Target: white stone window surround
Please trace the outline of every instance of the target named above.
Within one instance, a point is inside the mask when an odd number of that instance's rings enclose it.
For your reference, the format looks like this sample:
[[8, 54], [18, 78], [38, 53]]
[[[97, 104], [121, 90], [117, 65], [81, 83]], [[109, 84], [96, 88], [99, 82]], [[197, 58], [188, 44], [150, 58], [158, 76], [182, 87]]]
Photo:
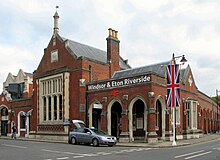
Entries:
[[189, 120], [188, 118], [189, 124], [188, 129], [196, 130], [197, 128], [197, 123], [198, 119], [197, 115], [198, 109], [197, 109], [199, 104], [198, 101], [192, 100], [187, 100], [186, 104], [187, 106], [187, 108], [186, 108], [188, 112], [189, 116], [188, 114]]
[[58, 62], [58, 49], [51, 51], [51, 63]]
[[[59, 119], [60, 115], [59, 107], [57, 107], [57, 118], [58, 119], [54, 120], [54, 108], [53, 97], [56, 97], [57, 99], [57, 106], [59, 106], [59, 96], [61, 95], [63, 100], [63, 83], [64, 77], [63, 79], [63, 74], [58, 74], [56, 75], [50, 76], [43, 78], [39, 80], [39, 116], [40, 124], [61, 124], [63, 123], [63, 119]], [[51, 97], [51, 120], [49, 120], [49, 115], [48, 117], [49, 112], [48, 107], [48, 98]], [[46, 96], [46, 121], [44, 118], [44, 99]], [[53, 86], [53, 82], [57, 82], [56, 85], [58, 86], [54, 87]], [[63, 114], [64, 107], [63, 102], [62, 105], [62, 112]], [[48, 85], [49, 83], [49, 87]], [[54, 89], [56, 90], [53, 90]]]

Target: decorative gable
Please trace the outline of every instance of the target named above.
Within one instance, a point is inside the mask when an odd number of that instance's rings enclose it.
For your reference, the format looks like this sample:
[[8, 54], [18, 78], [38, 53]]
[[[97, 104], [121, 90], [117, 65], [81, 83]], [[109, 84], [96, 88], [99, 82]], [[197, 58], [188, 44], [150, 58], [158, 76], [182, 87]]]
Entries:
[[186, 69], [184, 69], [182, 75], [183, 73], [182, 78], [182, 83], [187, 89], [188, 90], [192, 90], [190, 91], [196, 90], [197, 90], [197, 89], [193, 75], [191, 69], [189, 65], [188, 65]]

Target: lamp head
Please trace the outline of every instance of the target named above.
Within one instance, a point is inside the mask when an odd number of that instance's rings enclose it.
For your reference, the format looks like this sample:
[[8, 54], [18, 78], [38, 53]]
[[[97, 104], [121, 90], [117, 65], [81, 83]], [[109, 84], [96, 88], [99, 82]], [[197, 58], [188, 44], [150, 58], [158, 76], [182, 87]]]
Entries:
[[183, 63], [187, 62], [187, 61], [184, 55], [183, 54], [181, 61], [179, 61]]

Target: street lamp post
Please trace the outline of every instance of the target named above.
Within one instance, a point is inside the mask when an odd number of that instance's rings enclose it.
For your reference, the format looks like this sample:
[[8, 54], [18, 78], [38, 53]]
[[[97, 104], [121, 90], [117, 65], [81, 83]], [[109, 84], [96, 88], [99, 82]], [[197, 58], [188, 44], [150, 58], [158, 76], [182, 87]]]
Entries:
[[[178, 103], [174, 102], [179, 100], [176, 100], [177, 96], [179, 99], [180, 95], [175, 95], [178, 94], [175, 89], [178, 89], [179, 91], [180, 86], [179, 85], [179, 80], [180, 76], [179, 67], [180, 66], [176, 65], [176, 59], [181, 57], [182, 58], [180, 62], [184, 63], [187, 62], [184, 55], [175, 57], [173, 52], [173, 56], [171, 61], [171, 65], [167, 66], [167, 88], [169, 91], [169, 96], [171, 100], [169, 100], [168, 104], [167, 102], [168, 106], [172, 107], [173, 111], [173, 141], [172, 145], [175, 146], [176, 144], [176, 107], [181, 105], [180, 104], [179, 102], [178, 105], [175, 105]], [[180, 91], [177, 92], [180, 94]], [[169, 72], [169, 76], [168, 74]]]

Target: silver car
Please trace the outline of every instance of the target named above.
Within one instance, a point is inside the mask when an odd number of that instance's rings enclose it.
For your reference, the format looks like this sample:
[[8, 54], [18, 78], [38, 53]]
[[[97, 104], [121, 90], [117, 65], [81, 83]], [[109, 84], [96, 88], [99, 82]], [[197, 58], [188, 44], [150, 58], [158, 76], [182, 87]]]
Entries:
[[[93, 146], [105, 145], [112, 146], [116, 144], [117, 142], [117, 141], [116, 137], [108, 135], [103, 132], [93, 128], [81, 128], [82, 121], [79, 121], [77, 119], [77, 124], [76, 124], [73, 122], [78, 127], [71, 132], [69, 134], [69, 143], [73, 144], [77, 144], [81, 143], [86, 144], [93, 144]], [[80, 126], [78, 122], [81, 122], [81, 123]]]

